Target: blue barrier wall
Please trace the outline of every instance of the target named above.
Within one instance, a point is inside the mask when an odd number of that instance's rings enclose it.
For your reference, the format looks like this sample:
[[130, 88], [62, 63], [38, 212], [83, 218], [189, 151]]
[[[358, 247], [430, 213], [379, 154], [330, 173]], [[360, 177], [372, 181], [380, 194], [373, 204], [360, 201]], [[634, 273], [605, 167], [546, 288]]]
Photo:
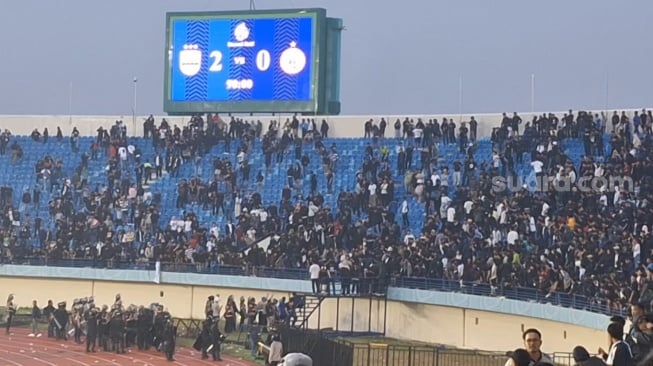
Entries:
[[[446, 292], [395, 287], [389, 287], [387, 299], [394, 301], [426, 304], [476, 310], [535, 318], [576, 325], [603, 331], [609, 319], [607, 315], [554, 305], [516, 300], [499, 297], [482, 296], [457, 292]], [[221, 275], [175, 272], [162, 272], [160, 278], [161, 284], [196, 286], [211, 286], [223, 288], [246, 289], [288, 293], [293, 292], [311, 292], [311, 283], [306, 280], [257, 277], [237, 275]], [[101, 281], [153, 283], [156, 279], [156, 272], [151, 270], [122, 270], [87, 268], [74, 268], [16, 265], [0, 265], [0, 289], [3, 289], [1, 277], [53, 278], [66, 279], [83, 279]]]

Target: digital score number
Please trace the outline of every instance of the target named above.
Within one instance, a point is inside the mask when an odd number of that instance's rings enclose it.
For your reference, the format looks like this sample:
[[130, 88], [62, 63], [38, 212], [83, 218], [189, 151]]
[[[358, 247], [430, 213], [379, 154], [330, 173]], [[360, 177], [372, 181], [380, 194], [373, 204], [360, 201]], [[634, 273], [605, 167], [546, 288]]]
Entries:
[[[301, 73], [307, 65], [307, 58], [305, 53], [297, 47], [297, 43], [293, 41], [287, 47], [281, 54], [279, 60], [279, 68], [287, 75], [292, 76]], [[179, 64], [180, 71], [187, 77], [192, 77], [198, 74], [201, 69], [202, 52], [198, 45], [190, 44], [185, 44], [179, 56], [180, 63]], [[228, 47], [232, 48], [243, 47], [251, 47], [255, 46], [255, 42], [251, 41], [246, 41], [249, 36], [250, 31], [244, 22], [235, 27], [234, 36], [237, 42], [228, 42]], [[254, 61], [257, 69], [261, 72], [267, 71], [272, 66], [272, 54], [266, 49], [262, 49], [257, 51]], [[212, 73], [224, 72], [224, 66], [225, 56], [221, 50], [213, 50], [209, 52], [210, 65], [208, 71]], [[227, 90], [251, 90], [254, 86], [254, 81], [251, 79], [230, 79], [226, 80], [225, 85]], [[234, 66], [246, 66], [251, 61], [244, 56], [234, 56], [231, 61]]]

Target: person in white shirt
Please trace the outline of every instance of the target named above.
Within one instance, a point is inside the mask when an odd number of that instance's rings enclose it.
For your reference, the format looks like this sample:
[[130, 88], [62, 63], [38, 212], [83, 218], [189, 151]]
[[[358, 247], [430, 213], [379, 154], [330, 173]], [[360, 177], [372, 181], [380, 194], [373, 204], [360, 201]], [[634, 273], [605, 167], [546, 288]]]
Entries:
[[404, 199], [401, 206], [402, 222], [402, 223], [405, 229], [406, 228], [410, 226], [410, 224], [408, 218], [409, 209], [408, 202], [406, 199]]
[[452, 224], [455, 222], [455, 217], [456, 211], [454, 207], [449, 207], [447, 210], [447, 215], [446, 215], [448, 224], [449, 223]]
[[272, 336], [272, 342], [270, 346], [270, 349], [268, 357], [268, 365], [272, 366], [276, 366], [282, 361], [283, 351], [283, 345], [280, 340], [278, 335]]
[[313, 263], [309, 268], [310, 279], [311, 279], [313, 293], [319, 293], [320, 291], [320, 283], [319, 279], [320, 269], [320, 265], [317, 263]]
[[513, 229], [507, 233], [507, 243], [510, 245], [515, 245], [516, 241], [518, 240], [519, 236], [518, 232]]
[[372, 206], [376, 206], [376, 202], [377, 196], [376, 197], [377, 185], [373, 182], [368, 185], [369, 199], [369, 206], [374, 207]]
[[222, 309], [222, 307], [220, 303], [220, 297], [221, 296], [217, 295], [214, 298], [213, 302], [211, 305], [211, 309], [212, 315], [215, 320], [219, 322], [220, 316]]
[[543, 168], [544, 164], [542, 161], [538, 160], [535, 160], [531, 162], [531, 165], [536, 176], [541, 176], [543, 172]]

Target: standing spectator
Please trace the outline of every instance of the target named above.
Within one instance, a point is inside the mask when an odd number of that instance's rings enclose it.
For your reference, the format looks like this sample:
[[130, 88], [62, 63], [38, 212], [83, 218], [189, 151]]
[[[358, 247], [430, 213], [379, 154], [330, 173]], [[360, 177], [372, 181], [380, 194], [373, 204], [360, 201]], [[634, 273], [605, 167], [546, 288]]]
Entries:
[[9, 335], [10, 333], [14, 315], [15, 315], [16, 311], [16, 307], [14, 303], [14, 295], [10, 294], [8, 297], [6, 304], [7, 319], [6, 320], [6, 334]]
[[323, 138], [328, 138], [328, 134], [329, 128], [328, 123], [325, 121], [327, 120], [322, 120], [320, 131]]
[[609, 366], [633, 366], [633, 359], [630, 347], [623, 341], [623, 326], [619, 323], [613, 322], [608, 326], [607, 331], [610, 342], [609, 352], [607, 352], [601, 348], [599, 348], [599, 353]]
[[54, 338], [55, 336], [55, 324], [53, 320], [53, 319], [55, 308], [53, 305], [53, 301], [52, 300], [48, 300], [48, 305], [44, 308], [42, 312], [43, 314], [46, 318], [48, 322], [48, 338]]
[[258, 325], [253, 322], [249, 322], [249, 335], [248, 333], [251, 356], [255, 359], [258, 355], [258, 344], [260, 337], [261, 329]]
[[478, 122], [476, 121], [474, 116], [472, 116], [470, 121], [469, 124], [469, 137], [472, 142], [476, 142], [477, 138], [477, 132]]
[[[530, 328], [523, 332], [522, 336], [524, 343], [525, 348], [530, 356], [531, 361], [531, 365], [546, 363], [553, 363], [552, 359], [541, 351], [542, 339], [540, 331], [534, 328]], [[514, 365], [512, 358], [506, 362], [505, 366], [510, 366]]]
[[408, 202], [405, 198], [401, 205], [402, 223], [404, 228], [408, 228], [410, 227], [410, 223], [408, 218], [409, 208]]
[[272, 336], [272, 342], [270, 345], [270, 350], [267, 365], [272, 366], [277, 366], [281, 362], [283, 355], [283, 345], [280, 340], [278, 335]]
[[313, 293], [315, 293], [316, 294], [320, 292], [320, 265], [314, 262], [309, 268], [310, 279], [311, 279]]
[[37, 300], [33, 300], [33, 305], [31, 313], [32, 319], [32, 332], [30, 336], [38, 337], [42, 336], [38, 329], [38, 323], [41, 318], [42, 314], [41, 309], [38, 307]]

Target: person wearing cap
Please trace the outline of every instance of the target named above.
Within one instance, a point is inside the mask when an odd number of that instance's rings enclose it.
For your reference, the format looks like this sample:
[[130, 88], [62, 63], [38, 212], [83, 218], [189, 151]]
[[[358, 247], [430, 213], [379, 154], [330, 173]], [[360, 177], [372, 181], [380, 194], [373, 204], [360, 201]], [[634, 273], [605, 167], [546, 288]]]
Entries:
[[[522, 335], [525, 348], [528, 353], [530, 357], [530, 361], [529, 366], [533, 366], [539, 363], [553, 363], [552, 358], [541, 351], [542, 340], [542, 336], [540, 331], [534, 328], [526, 329]], [[505, 365], [508, 366], [513, 366], [514, 364], [512, 359], [508, 359]]]
[[607, 328], [610, 345], [609, 352], [606, 352], [603, 348], [599, 348], [598, 352], [605, 361], [608, 366], [633, 366], [633, 359], [631, 350], [627, 343], [623, 342], [623, 325], [617, 322], [611, 322]]

